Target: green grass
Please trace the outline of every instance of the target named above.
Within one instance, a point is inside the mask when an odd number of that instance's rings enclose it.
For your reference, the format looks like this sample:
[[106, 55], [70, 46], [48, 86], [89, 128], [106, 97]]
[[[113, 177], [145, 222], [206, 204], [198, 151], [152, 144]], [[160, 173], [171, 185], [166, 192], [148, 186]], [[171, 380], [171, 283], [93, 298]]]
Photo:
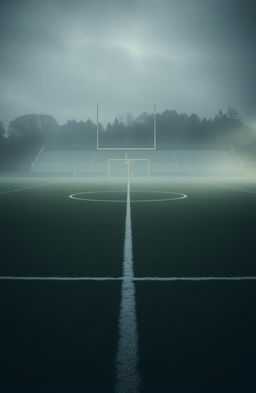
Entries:
[[[256, 195], [244, 193], [210, 185], [177, 182], [166, 185], [157, 184], [153, 187], [189, 194], [187, 199], [168, 202], [145, 204], [134, 204], [132, 213], [133, 227], [135, 267], [136, 276], [209, 276], [256, 275], [256, 249], [254, 245], [254, 228], [256, 217]], [[145, 194], [148, 198], [151, 194]]]
[[69, 282], [2, 282], [0, 287], [1, 305], [1, 354], [0, 359], [1, 391], [7, 392], [30, 391], [50, 392], [55, 391], [67, 392], [86, 391], [106, 391], [114, 385], [114, 366], [117, 343], [117, 328], [120, 287], [120, 283], [78, 283], [74, 284]]
[[254, 310], [256, 305], [256, 287], [254, 283], [235, 282], [221, 283], [197, 283], [193, 282], [179, 283], [143, 283], [136, 284], [139, 334], [140, 340], [140, 368], [145, 392], [219, 392], [253, 391], [255, 387], [254, 372], [256, 345], [255, 333], [256, 321]]
[[[120, 281], [95, 282], [0, 281], [1, 343], [0, 362], [0, 387], [3, 392], [67, 392], [114, 393], [115, 361], [118, 337], [118, 317], [120, 301]], [[254, 391], [256, 387], [253, 377], [256, 352], [255, 328], [256, 282], [136, 282], [136, 291], [139, 337], [139, 364], [142, 381], [142, 392], [183, 393]], [[135, 276], [245, 276], [256, 275], [255, 227], [256, 211], [256, 195], [230, 189], [226, 187], [256, 191], [256, 181], [213, 181], [218, 185], [206, 183], [202, 180], [179, 180], [133, 181], [130, 190], [141, 192], [132, 194], [132, 198], [151, 199], [163, 196], [156, 191], [180, 192], [188, 194], [188, 199], [166, 202], [132, 203], [132, 219], [134, 266]], [[57, 179], [56, 184], [0, 195], [1, 221], [0, 275], [45, 276], [122, 276], [125, 204], [94, 203], [68, 199], [70, 193], [105, 190], [110, 192], [97, 195], [102, 199], [125, 198], [126, 183], [118, 180], [112, 182], [81, 179]], [[46, 183], [55, 179], [0, 179], [0, 192]]]
[[120, 276], [121, 272], [124, 231], [124, 220], [125, 214], [123, 206], [115, 205], [110, 209], [106, 209], [106, 206], [99, 204], [97, 206], [79, 201], [75, 201], [68, 198], [69, 194], [73, 192], [85, 191], [92, 188], [82, 182], [77, 184], [71, 182], [70, 184], [62, 183], [15, 193], [1, 195], [2, 218], [2, 246], [0, 251], [1, 261], [0, 270], [2, 274], [36, 275], [83, 276], [95, 276], [99, 275]]

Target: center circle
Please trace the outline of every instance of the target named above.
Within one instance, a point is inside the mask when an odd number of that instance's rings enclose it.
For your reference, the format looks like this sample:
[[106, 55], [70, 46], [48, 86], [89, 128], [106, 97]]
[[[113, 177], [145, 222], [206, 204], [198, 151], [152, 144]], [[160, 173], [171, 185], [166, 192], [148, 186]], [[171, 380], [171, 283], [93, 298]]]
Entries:
[[[99, 190], [97, 191], [81, 192], [68, 195], [70, 199], [83, 201], [90, 202], [115, 203], [125, 203], [127, 202], [125, 197], [128, 191], [120, 191], [116, 190], [112, 191], [107, 191]], [[159, 202], [163, 202], [184, 199], [188, 197], [188, 195], [183, 193], [165, 191], [139, 190], [137, 191], [132, 191], [131, 195], [132, 194], [157, 194], [157, 197], [153, 199], [132, 199], [131, 197], [130, 203], [140, 203]], [[98, 194], [124, 194], [124, 199], [104, 199], [98, 198]]]

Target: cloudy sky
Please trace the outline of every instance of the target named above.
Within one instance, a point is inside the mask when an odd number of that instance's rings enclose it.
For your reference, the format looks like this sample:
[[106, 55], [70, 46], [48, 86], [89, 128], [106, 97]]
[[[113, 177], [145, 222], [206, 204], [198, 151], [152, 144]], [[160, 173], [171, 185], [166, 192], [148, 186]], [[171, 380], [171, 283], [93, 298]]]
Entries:
[[256, 43], [255, 0], [0, 0], [0, 119], [6, 123], [19, 115], [30, 113], [40, 113], [51, 114], [61, 123], [74, 118], [81, 120], [89, 117], [95, 120], [96, 103], [100, 105], [100, 118], [104, 123], [115, 116], [129, 112], [136, 115], [144, 111], [150, 112], [155, 102], [159, 112], [167, 108], [208, 117], [214, 116], [217, 111], [231, 106], [237, 108], [247, 122], [256, 123]]

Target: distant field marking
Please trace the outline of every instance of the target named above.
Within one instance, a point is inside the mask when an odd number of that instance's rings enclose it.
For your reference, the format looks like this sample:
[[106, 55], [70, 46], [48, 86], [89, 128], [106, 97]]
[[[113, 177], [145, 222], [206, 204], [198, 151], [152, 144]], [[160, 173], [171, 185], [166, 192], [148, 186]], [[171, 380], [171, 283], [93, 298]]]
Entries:
[[46, 186], [53, 184], [54, 184], [58, 183], [55, 181], [53, 182], [51, 182], [37, 185], [26, 187], [21, 188], [17, 189], [16, 187], [16, 189], [8, 190], [0, 192], [0, 195], [8, 194], [13, 193], [24, 191], [36, 188], [38, 188]]
[[[175, 192], [160, 191], [150, 190], [135, 190], [137, 191], [133, 191], [133, 193], [150, 193], [161, 194], [174, 195], [174, 196], [170, 198], [150, 199], [146, 199], [130, 200], [130, 203], [141, 203], [158, 202], [162, 202], [176, 200], [184, 199], [188, 197], [188, 195], [186, 194]], [[102, 199], [84, 198], [79, 196], [83, 195], [92, 194], [113, 193], [126, 193], [123, 191], [116, 191], [118, 190], [111, 191], [107, 190], [107, 191], [100, 190], [98, 191], [81, 192], [77, 193], [71, 194], [70, 193], [69, 198], [75, 200], [79, 200], [89, 202], [94, 202], [115, 203], [126, 203], [125, 199], [122, 200], [118, 199]]]
[[212, 183], [208, 182], [203, 184], [207, 184], [209, 185], [218, 187], [226, 189], [231, 189], [229, 190], [235, 191], [251, 194], [256, 194], [256, 191], [252, 191], [244, 189], [241, 189], [236, 187], [228, 186], [216, 183]]
[[[123, 281], [126, 277], [90, 277], [78, 276], [74, 277], [50, 276], [0, 276], [0, 280], [5, 281], [3, 280], [10, 281]], [[256, 276], [209, 276], [195, 277], [191, 276], [185, 277], [181, 277], [132, 277], [131, 280], [134, 281], [256, 281]]]

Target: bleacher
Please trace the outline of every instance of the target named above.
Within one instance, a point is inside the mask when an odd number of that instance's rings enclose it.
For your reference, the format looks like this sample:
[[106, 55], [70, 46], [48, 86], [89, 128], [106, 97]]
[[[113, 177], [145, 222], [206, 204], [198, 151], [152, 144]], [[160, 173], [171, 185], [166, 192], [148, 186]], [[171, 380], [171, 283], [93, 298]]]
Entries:
[[[150, 163], [150, 172], [151, 176], [191, 175], [215, 175], [240, 174], [244, 172], [245, 168], [238, 154], [232, 149], [221, 150], [215, 149], [179, 149], [175, 150], [133, 151], [127, 151], [129, 159], [147, 159]], [[113, 159], [125, 159], [125, 151], [102, 151], [80, 150], [65, 150], [48, 148], [44, 146], [39, 153], [31, 166], [31, 170], [33, 174], [51, 175], [76, 175], [99, 176], [106, 176], [108, 173], [108, 160], [111, 160], [111, 175], [116, 176], [122, 176], [127, 173], [127, 169], [123, 161], [114, 161]], [[147, 161], [132, 161], [131, 172], [133, 176], [145, 176], [147, 172]]]

